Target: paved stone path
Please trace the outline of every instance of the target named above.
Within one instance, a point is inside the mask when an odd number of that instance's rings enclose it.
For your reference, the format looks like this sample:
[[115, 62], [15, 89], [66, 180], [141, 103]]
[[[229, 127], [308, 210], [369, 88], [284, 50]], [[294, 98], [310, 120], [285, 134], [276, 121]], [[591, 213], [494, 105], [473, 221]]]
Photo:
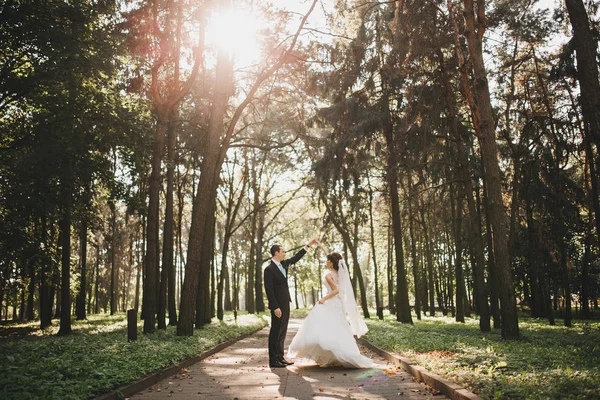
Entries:
[[[382, 358], [362, 347], [361, 352], [375, 360], [377, 368], [367, 369], [322, 368], [310, 360], [304, 359], [295, 359], [295, 364], [286, 368], [269, 368], [267, 349], [268, 327], [253, 335], [241, 340], [204, 360], [153, 386], [132, 396], [130, 400], [187, 399], [227, 399], [231, 400], [258, 399], [369, 399], [446, 399], [443, 395], [428, 386], [414, 381], [411, 375], [390, 365]], [[291, 319], [289, 327], [286, 348], [299, 327], [301, 320]]]

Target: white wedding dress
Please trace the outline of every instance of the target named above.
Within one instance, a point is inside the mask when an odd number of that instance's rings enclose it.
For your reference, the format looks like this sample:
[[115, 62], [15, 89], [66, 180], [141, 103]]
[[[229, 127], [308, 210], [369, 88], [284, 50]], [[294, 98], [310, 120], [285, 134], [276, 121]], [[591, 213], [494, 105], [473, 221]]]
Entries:
[[[323, 304], [317, 303], [308, 315], [293, 339], [288, 349], [288, 358], [298, 357], [311, 359], [323, 367], [330, 366], [340, 366], [352, 368], [372, 368], [375, 364], [371, 359], [361, 354], [353, 335], [353, 331], [347, 318], [342, 300], [339, 294], [327, 300]], [[337, 285], [338, 279], [336, 273], [330, 272]], [[329, 293], [331, 288], [325, 278], [324, 283]], [[361, 321], [366, 332], [366, 325]]]

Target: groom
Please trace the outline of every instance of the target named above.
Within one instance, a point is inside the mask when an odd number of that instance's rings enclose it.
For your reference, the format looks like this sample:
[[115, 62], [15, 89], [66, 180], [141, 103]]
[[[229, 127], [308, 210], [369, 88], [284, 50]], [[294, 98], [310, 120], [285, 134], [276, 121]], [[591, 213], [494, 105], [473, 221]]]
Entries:
[[299, 261], [306, 253], [311, 246], [318, 243], [317, 239], [313, 239], [290, 259], [286, 259], [286, 252], [281, 245], [277, 244], [273, 245], [270, 250], [272, 257], [270, 264], [264, 269], [264, 284], [271, 312], [271, 325], [268, 342], [269, 360], [269, 366], [272, 368], [282, 368], [293, 363], [284, 359], [284, 343], [287, 331], [290, 313], [290, 305], [291, 299], [287, 279], [289, 266]]

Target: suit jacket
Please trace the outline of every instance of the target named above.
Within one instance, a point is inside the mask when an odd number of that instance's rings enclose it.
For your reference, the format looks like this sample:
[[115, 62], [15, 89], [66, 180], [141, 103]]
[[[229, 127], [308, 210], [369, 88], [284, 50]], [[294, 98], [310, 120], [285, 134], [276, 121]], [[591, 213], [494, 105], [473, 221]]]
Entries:
[[269, 304], [268, 307], [271, 311], [281, 307], [281, 304], [285, 304], [291, 302], [291, 299], [287, 279], [289, 266], [299, 261], [306, 253], [306, 249], [302, 249], [292, 257], [284, 260], [280, 263], [287, 273], [285, 277], [272, 259], [264, 271], [264, 284]]

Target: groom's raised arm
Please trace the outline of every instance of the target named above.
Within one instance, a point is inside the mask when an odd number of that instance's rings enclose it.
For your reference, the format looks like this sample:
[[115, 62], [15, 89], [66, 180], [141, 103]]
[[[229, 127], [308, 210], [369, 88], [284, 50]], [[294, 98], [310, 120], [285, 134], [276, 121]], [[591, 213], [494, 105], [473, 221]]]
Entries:
[[304, 248], [299, 251], [292, 257], [283, 261], [282, 260], [282, 265], [286, 265], [284, 266], [287, 267], [294, 264], [300, 260], [306, 253], [310, 248], [314, 244], [318, 243], [316, 239], [313, 239], [305, 245]]

